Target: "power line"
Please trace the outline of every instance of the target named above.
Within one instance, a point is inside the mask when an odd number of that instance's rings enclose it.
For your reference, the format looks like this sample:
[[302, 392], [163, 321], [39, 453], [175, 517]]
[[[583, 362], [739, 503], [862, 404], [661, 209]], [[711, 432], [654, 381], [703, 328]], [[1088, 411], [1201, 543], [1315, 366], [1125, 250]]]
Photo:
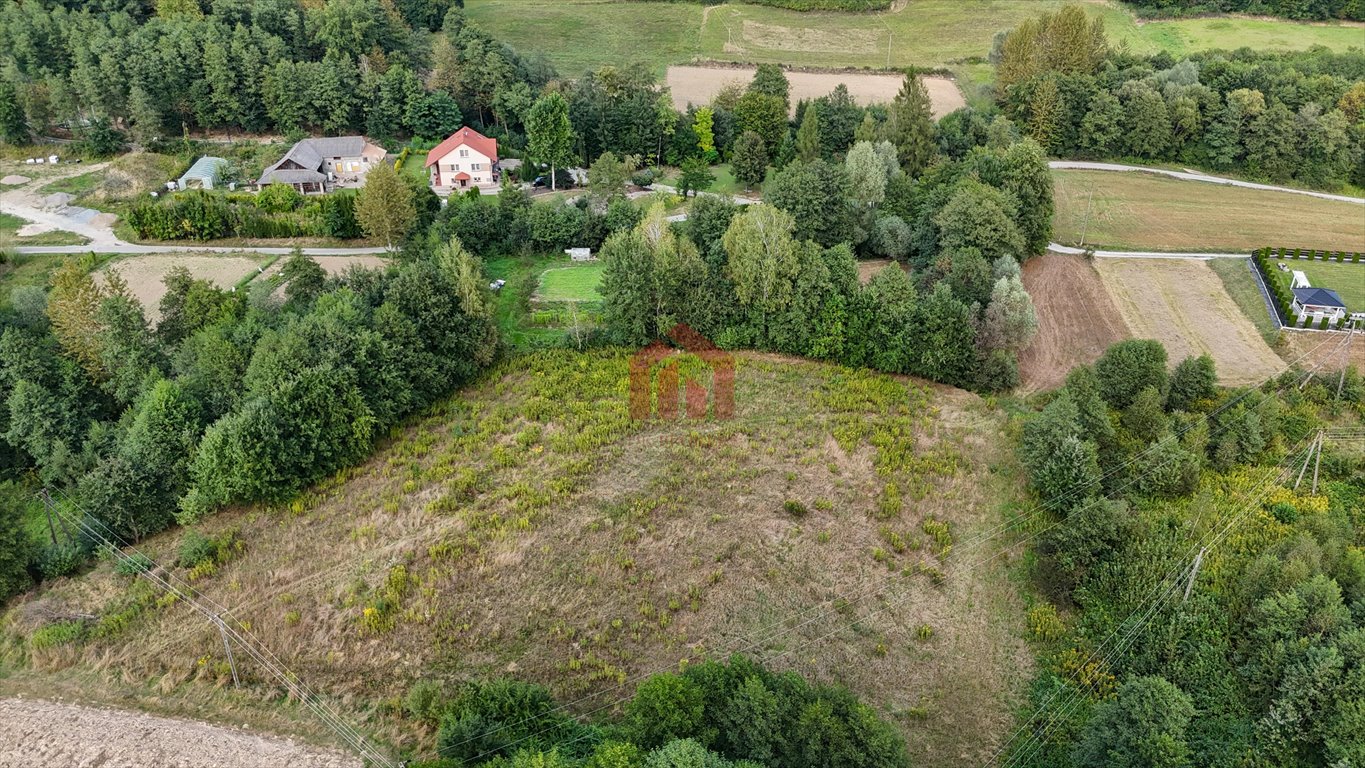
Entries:
[[[828, 616], [846, 606], [860, 602], [894, 579], [896, 575], [888, 575], [865, 588], [851, 598], [833, 598], [798, 613], [798, 617], [826, 606], [830, 608], [791, 627], [782, 627], [786, 620], [774, 622], [761, 629], [759, 637], [728, 651], [725, 655], [750, 652], [780, 637], [784, 637]], [[672, 668], [670, 665], [638, 674], [615, 686], [587, 694], [572, 701], [557, 705], [544, 713], [513, 723], [503, 724], [497, 728], [469, 738], [452, 746], [459, 747], [485, 736], [521, 726], [566, 711], [580, 703], [597, 697], [611, 690], [619, 691], [628, 685]], [[1095, 479], [1047, 501], [1052, 502], [1073, 498], [1104, 480], [1130, 467], [1156, 447], [1150, 446]], [[959, 550], [980, 546], [1009, 530], [1013, 524], [1005, 521], [962, 545]], [[1261, 399], [1251, 410], [1259, 409], [1294, 383], [1305, 384], [1324, 362], [1325, 358], [1316, 363], [1295, 382], [1291, 381]], [[1205, 418], [1211, 418], [1233, 407], [1257, 390], [1249, 388], [1208, 414]], [[586, 711], [585, 716], [591, 716], [629, 700], [632, 695], [626, 694]], [[1117, 490], [1125, 489], [1150, 473], [1164, 467], [1180, 457], [1172, 457], [1131, 479]], [[997, 554], [972, 563], [965, 569], [955, 569], [955, 575], [964, 575], [999, 558]], [[836, 633], [829, 633], [784, 651], [772, 660], [830, 637]], [[1330, 337], [1289, 363], [1291, 367], [1333, 341]], [[1028, 535], [1023, 542], [1029, 541], [1061, 525], [1060, 520]], [[1038, 502], [1021, 517], [1045, 509], [1048, 502]], [[535, 732], [512, 743], [512, 745], [543, 734], [554, 728], [548, 728]], [[1178, 438], [1197, 425], [1193, 423], [1173, 433]], [[870, 616], [886, 610], [891, 606], [882, 606]], [[1273, 375], [1261, 384], [1273, 380]]]
[[[221, 620], [221, 605], [216, 611], [200, 601], [213, 602], [173, 575], [164, 576], [151, 558], [126, 542], [99, 519], [86, 513], [62, 491], [58, 489], [82, 515], [70, 515], [54, 502], [50, 507], [60, 518], [70, 521], [94, 540], [109, 547], [115, 557], [134, 566], [141, 576], [202, 614], [224, 634], [225, 640], [230, 639], [281, 683], [322, 721], [363, 757], [385, 768], [393, 768], [393, 763], [357, 731], [349, 725], [291, 670], [244, 628], [235, 627]], [[142, 558], [137, 560], [115, 544], [116, 540]]]

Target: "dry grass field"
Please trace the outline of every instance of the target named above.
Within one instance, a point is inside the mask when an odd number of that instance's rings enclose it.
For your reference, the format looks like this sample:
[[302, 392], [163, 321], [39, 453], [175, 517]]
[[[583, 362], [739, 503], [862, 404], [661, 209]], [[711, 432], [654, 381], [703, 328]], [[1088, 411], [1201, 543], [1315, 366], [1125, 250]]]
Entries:
[[1071, 368], [1093, 362], [1108, 346], [1130, 336], [1120, 314], [1094, 266], [1079, 256], [1047, 253], [1026, 261], [1023, 267], [1023, 280], [1034, 302], [1039, 322], [1038, 334], [1020, 357], [1021, 389], [1031, 392], [1054, 388], [1062, 384]]
[[1076, 171], [1054, 171], [1056, 212], [1054, 220], [1054, 240], [1063, 244], [1127, 250], [1238, 252], [1273, 245], [1330, 250], [1365, 251], [1365, 209], [1361, 205], [1270, 191], [1253, 190], [1132, 172]]
[[[827, 95], [843, 83], [859, 105], [891, 102], [905, 81], [903, 75], [862, 72], [810, 72], [787, 70], [786, 76], [790, 84], [790, 103], [793, 116], [798, 101]], [[746, 85], [753, 79], [754, 67], [684, 66], [669, 66], [664, 81], [669, 88], [675, 107], [681, 110], [690, 105], [707, 104], [721, 89], [733, 83]], [[940, 76], [924, 76], [923, 80], [930, 97], [934, 116], [938, 118], [965, 106], [966, 102], [956, 83], [951, 78]]]
[[1215, 360], [1220, 383], [1227, 385], [1241, 385], [1260, 382], [1286, 367], [1228, 294], [1219, 276], [1203, 261], [1168, 259], [1098, 259], [1096, 266], [1132, 337], [1160, 340], [1165, 345], [1172, 367], [1186, 356], [1208, 354]]
[[[343, 702], [394, 701], [417, 676], [451, 679], [509, 674], [546, 684], [581, 713], [631, 694], [638, 676], [701, 657], [743, 650], [779, 668], [845, 684], [900, 724], [917, 767], [983, 763], [1008, 730], [1030, 671], [1021, 598], [1007, 572], [1015, 553], [1003, 542], [979, 540], [1019, 492], [999, 413], [971, 394], [912, 381], [765, 355], [742, 355], [736, 369], [736, 418], [718, 422], [636, 424], [627, 417], [627, 350], [545, 352], [513, 359], [406, 429], [397, 430], [367, 463], [324, 482], [289, 505], [223, 511], [198, 527], [203, 534], [242, 542], [227, 560], [192, 576], [172, 563], [182, 530], [149, 539], [145, 550], [218, 602], [308, 681]], [[28, 675], [72, 675], [81, 670], [168, 696], [184, 690], [232, 688], [219, 637], [184, 606], [157, 601], [105, 562], [83, 577], [59, 579], [16, 601], [0, 624], [0, 662], [18, 663]], [[99, 616], [78, 642], [52, 642], [51, 616], [78, 612]], [[377, 714], [364, 727], [383, 738], [398, 739], [388, 715]], [[259, 671], [246, 664], [249, 691], [267, 692]]]

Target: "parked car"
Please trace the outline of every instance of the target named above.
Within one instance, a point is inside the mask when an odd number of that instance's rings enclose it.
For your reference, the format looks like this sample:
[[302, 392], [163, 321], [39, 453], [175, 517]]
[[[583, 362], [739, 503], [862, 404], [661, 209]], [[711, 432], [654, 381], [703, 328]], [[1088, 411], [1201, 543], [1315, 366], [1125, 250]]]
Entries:
[[[573, 176], [563, 169], [557, 169], [555, 172], [556, 189], [565, 189], [575, 187]], [[532, 188], [544, 188], [550, 186], [550, 179], [548, 174], [543, 174], [535, 178], [532, 182]]]

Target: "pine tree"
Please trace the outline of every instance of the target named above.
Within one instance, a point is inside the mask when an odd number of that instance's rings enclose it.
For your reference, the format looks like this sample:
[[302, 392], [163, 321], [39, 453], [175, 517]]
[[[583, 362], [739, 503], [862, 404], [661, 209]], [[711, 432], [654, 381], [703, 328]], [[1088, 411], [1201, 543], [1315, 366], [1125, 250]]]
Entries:
[[30, 133], [28, 122], [23, 108], [19, 101], [17, 91], [13, 84], [7, 79], [0, 77], [0, 140], [12, 145], [25, 145], [29, 143]]
[[731, 168], [735, 178], [749, 187], [758, 186], [764, 179], [768, 165], [768, 155], [763, 137], [752, 131], [745, 131], [735, 143], [731, 159]]
[[1038, 143], [1045, 151], [1051, 149], [1057, 137], [1059, 122], [1061, 118], [1061, 106], [1057, 78], [1047, 76], [1037, 83], [1029, 103], [1028, 135]]
[[712, 109], [704, 106], [696, 109], [694, 117], [693, 130], [698, 139], [698, 145], [708, 162], [712, 160], [715, 152], [714, 133], [714, 113]]
[[927, 90], [918, 75], [907, 76], [889, 111], [886, 137], [896, 148], [902, 167], [907, 174], [918, 176], [927, 168], [937, 149], [932, 107]]
[[365, 183], [357, 198], [355, 215], [358, 222], [367, 235], [382, 241], [391, 249], [406, 235], [415, 222], [417, 214], [413, 200], [412, 190], [398, 175], [392, 166], [382, 163], [367, 173]]
[[818, 104], [812, 103], [806, 107], [800, 127], [797, 132], [795, 143], [796, 158], [803, 162], [810, 162], [821, 158], [821, 130]]

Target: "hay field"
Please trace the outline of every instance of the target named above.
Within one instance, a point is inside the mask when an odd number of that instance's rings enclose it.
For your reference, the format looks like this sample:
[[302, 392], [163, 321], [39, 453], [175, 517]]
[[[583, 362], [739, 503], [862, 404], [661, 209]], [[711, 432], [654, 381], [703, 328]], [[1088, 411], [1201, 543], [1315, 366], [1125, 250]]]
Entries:
[[[966, 60], [987, 57], [995, 34], [1039, 13], [1059, 8], [1064, 0], [914, 0], [894, 3], [890, 10], [875, 13], [803, 12], [736, 2], [704, 7], [694, 2], [603, 2], [599, 0], [480, 0], [467, 4], [467, 17], [526, 55], [541, 53], [565, 75], [572, 77], [599, 66], [644, 63], [661, 76], [668, 65], [708, 60], [837, 68], [853, 67], [884, 68], [961, 66]], [[1326, 25], [1232, 17], [1142, 22], [1115, 0], [1095, 0], [1086, 7], [1103, 19], [1112, 42], [1144, 54], [1165, 49], [1177, 54], [1213, 48], [1305, 49], [1317, 43], [1339, 51], [1361, 44], [1361, 28], [1349, 25]]]
[[1239, 188], [1135, 172], [1055, 170], [1053, 174], [1055, 185], [1054, 240], [1062, 244], [1086, 246], [1122, 250], [1248, 252], [1259, 247], [1280, 245], [1327, 250], [1365, 251], [1365, 206], [1279, 192]]
[[[1031, 672], [1022, 600], [1009, 574], [1018, 556], [1005, 541], [976, 542], [1020, 496], [1008, 448], [998, 438], [1006, 417], [971, 394], [912, 381], [768, 355], [743, 355], [737, 361], [734, 419], [684, 423], [632, 422], [627, 415], [628, 349], [587, 352], [549, 351], [510, 360], [382, 445], [368, 462], [322, 483], [289, 504], [222, 511], [199, 526], [209, 536], [233, 530], [245, 549], [193, 583], [227, 607], [309, 683], [342, 701], [388, 701], [414, 681], [510, 674], [547, 685], [582, 713], [630, 693], [639, 674], [742, 648], [779, 668], [846, 685], [901, 726], [916, 767], [984, 763], [1009, 730]], [[144, 603], [119, 633], [26, 652], [30, 675], [88, 670], [129, 683], [151, 680], [162, 694], [232, 686], [217, 633], [180, 606]], [[102, 562], [86, 575], [54, 581], [15, 601], [1, 625], [5, 642], [22, 644], [54, 607], [100, 615], [125, 608], [134, 583]], [[170, 565], [183, 530], [150, 538], [143, 550]], [[382, 737], [403, 738], [392, 715], [376, 714], [365, 726]], [[260, 672], [246, 663], [247, 697], [263, 687]]]
[[[892, 102], [905, 78], [898, 74], [851, 72], [811, 72], [788, 70], [786, 75], [791, 87], [789, 99], [793, 116], [797, 101], [826, 95], [843, 83], [859, 105]], [[751, 67], [669, 66], [664, 80], [670, 90], [675, 107], [681, 110], [689, 106], [706, 104], [723, 88], [732, 83], [748, 85], [756, 69]], [[967, 105], [963, 95], [951, 78], [940, 76], [924, 76], [923, 80], [930, 97], [935, 119]]]
[[1187, 356], [1209, 354], [1215, 360], [1220, 383], [1233, 386], [1256, 383], [1281, 371], [1285, 366], [1228, 294], [1219, 276], [1204, 261], [1168, 259], [1096, 259], [1096, 267], [1133, 338], [1159, 339], [1166, 348], [1171, 367]]

